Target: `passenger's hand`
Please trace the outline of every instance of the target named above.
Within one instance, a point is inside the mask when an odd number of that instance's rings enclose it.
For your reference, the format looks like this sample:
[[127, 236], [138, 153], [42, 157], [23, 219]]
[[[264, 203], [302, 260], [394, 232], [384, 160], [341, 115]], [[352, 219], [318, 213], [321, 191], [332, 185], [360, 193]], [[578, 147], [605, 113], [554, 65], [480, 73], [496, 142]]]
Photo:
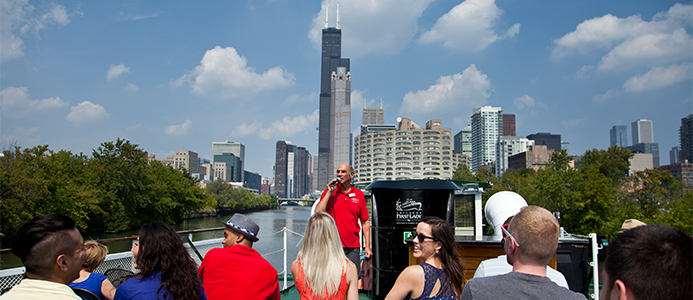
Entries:
[[372, 251], [370, 247], [366, 247], [365, 249], [364, 247], [365, 258], [368, 260], [370, 260], [372, 256]]

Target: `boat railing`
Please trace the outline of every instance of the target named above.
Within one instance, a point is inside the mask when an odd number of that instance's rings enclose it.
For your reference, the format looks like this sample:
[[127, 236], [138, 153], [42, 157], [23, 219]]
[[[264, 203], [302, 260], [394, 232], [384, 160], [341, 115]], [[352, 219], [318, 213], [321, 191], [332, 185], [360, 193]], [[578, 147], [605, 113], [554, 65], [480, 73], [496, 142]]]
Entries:
[[[224, 230], [224, 227], [193, 230], [177, 231], [181, 236], [188, 241], [185, 245], [189, 253], [199, 267], [205, 254], [211, 249], [220, 247], [222, 242], [223, 238], [216, 238], [197, 241], [193, 241], [193, 234], [198, 233]], [[101, 273], [114, 268], [124, 269], [136, 272], [133, 255], [131, 251], [108, 254], [102, 264], [96, 268], [94, 272]], [[293, 234], [299, 236], [302, 240], [303, 235], [285, 227], [271, 234], [259, 236], [260, 238], [283, 234], [283, 247], [277, 250], [266, 253], [261, 255], [266, 258], [277, 253], [283, 253], [283, 270], [278, 272], [279, 279], [283, 282], [282, 290], [288, 289], [289, 277], [287, 259], [287, 246], [288, 234]], [[1, 294], [20, 282], [24, 276], [25, 271], [25, 267], [18, 267], [8, 269], [0, 270], [0, 294]], [[138, 236], [131, 236], [129, 237], [107, 239], [100, 239], [95, 241], [105, 244], [115, 242], [130, 241], [134, 244]], [[11, 249], [2, 249], [2, 253], [11, 253]]]

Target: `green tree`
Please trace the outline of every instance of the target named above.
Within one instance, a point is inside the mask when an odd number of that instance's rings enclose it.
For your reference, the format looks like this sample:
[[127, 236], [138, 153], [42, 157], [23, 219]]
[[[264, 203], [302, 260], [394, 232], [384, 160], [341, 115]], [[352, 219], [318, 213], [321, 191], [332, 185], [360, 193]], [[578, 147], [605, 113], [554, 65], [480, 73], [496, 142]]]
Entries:
[[590, 165], [597, 168], [599, 173], [604, 175], [611, 180], [612, 185], [616, 186], [620, 185], [621, 180], [626, 176], [631, 164], [629, 160], [634, 155], [627, 149], [620, 146], [614, 145], [605, 150], [594, 149], [586, 151], [581, 160], [580, 161], [584, 167]]
[[471, 172], [466, 164], [459, 164], [452, 178], [453, 180], [466, 181], [474, 181], [476, 178], [474, 176]]
[[569, 166], [570, 159], [564, 149], [563, 151], [553, 153], [549, 163], [546, 168], [538, 170], [536, 176], [531, 184], [534, 188], [536, 192], [536, 197], [527, 199], [529, 204], [541, 206], [552, 212], [557, 212], [563, 215], [566, 211], [573, 196], [572, 187], [578, 175], [576, 170]]

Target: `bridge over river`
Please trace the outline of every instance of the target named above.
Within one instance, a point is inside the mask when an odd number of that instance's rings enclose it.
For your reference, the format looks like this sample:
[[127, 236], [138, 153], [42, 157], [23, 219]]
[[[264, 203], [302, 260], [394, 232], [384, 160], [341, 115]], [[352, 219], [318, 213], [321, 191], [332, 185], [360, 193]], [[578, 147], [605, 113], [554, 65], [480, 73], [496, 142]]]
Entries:
[[317, 201], [314, 199], [306, 199], [286, 198], [280, 198], [277, 200], [278, 202], [279, 207], [287, 205], [290, 206], [311, 206]]

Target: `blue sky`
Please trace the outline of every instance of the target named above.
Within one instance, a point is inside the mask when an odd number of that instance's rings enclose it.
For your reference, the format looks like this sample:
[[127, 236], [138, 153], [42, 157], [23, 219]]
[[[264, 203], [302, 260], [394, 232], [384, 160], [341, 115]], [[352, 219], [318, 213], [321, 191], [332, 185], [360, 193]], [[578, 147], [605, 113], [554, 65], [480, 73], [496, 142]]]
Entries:
[[[102, 142], [125, 138], [161, 158], [178, 149], [192, 150], [207, 158], [213, 141], [232, 140], [246, 145], [246, 169], [271, 178], [276, 141], [287, 140], [317, 153], [318, 100], [320, 68], [320, 35], [328, 1], [257, 0], [253, 1], [42, 1], [2, 0], [0, 10], [0, 99], [2, 103], [1, 136], [3, 150], [13, 143], [26, 148], [45, 143], [52, 148], [88, 154]], [[397, 117], [407, 117], [423, 125], [429, 119], [443, 119], [443, 126], [457, 132], [467, 124], [474, 107], [491, 104], [516, 115], [518, 136], [540, 132], [558, 133], [570, 144], [570, 154], [581, 154], [592, 148], [605, 149], [609, 144], [609, 129], [614, 125], [627, 125], [640, 118], [653, 119], [655, 142], [659, 142], [662, 165], [668, 163], [668, 150], [677, 145], [680, 119], [693, 112], [692, 32], [693, 6], [690, 2], [619, 0], [612, 1], [456, 0], [343, 0], [340, 4], [340, 25], [343, 35], [342, 56], [351, 59], [352, 89], [352, 127], [357, 136], [363, 107], [384, 107], [386, 124], [394, 124]], [[329, 1], [329, 25], [335, 27], [337, 0]]]

